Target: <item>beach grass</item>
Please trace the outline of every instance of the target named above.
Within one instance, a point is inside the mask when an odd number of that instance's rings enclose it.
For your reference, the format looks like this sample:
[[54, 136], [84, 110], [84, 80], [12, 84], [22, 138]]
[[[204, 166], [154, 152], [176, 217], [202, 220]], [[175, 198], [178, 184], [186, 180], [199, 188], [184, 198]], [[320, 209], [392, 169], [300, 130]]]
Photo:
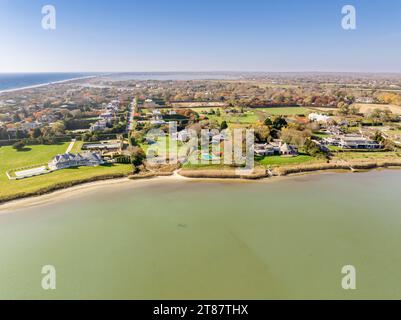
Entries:
[[370, 151], [363, 152], [359, 152], [350, 151], [346, 152], [339, 152], [334, 155], [333, 160], [342, 160], [346, 161], [355, 160], [385, 160], [400, 159], [400, 156], [395, 152], [378, 151], [368, 152]]

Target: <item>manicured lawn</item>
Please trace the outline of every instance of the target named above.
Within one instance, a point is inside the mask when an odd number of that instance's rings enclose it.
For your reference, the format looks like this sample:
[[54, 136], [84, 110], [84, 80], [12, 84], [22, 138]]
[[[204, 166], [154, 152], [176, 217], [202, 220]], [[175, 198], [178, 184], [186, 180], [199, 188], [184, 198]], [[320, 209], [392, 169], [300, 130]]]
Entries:
[[9, 180], [6, 175], [6, 171], [28, 166], [44, 164], [51, 160], [56, 155], [65, 152], [70, 143], [65, 143], [58, 145], [46, 145], [30, 146], [26, 147], [26, 151], [22, 151], [18, 152], [11, 147], [0, 147], [0, 198], [22, 193], [30, 192], [34, 192], [43, 188], [49, 187], [58, 183], [67, 182], [109, 174], [128, 173], [132, 171], [131, 166], [121, 164], [109, 166], [89, 167], [82, 167], [78, 168], [61, 170], [44, 175], [20, 180]]
[[41, 145], [29, 146], [25, 147], [24, 151], [17, 151], [10, 146], [0, 147], [0, 181], [2, 181], [5, 176], [5, 171], [15, 169], [27, 166], [46, 163], [52, 159], [55, 155], [65, 153], [68, 147], [69, 142], [55, 145]]
[[262, 111], [269, 115], [277, 116], [280, 115], [284, 116], [297, 115], [305, 115], [311, 112], [312, 111], [308, 109], [303, 107], [269, 107], [267, 108], [258, 108], [254, 110], [257, 110]]
[[221, 113], [221, 115], [220, 116], [214, 115], [206, 115], [210, 120], [214, 120], [220, 123], [224, 120], [225, 121], [230, 125], [231, 124], [252, 124], [257, 122], [261, 120], [260, 119], [253, 111], [251, 111], [241, 115], [231, 114], [227, 114]]
[[319, 132], [317, 133], [313, 133], [313, 137], [314, 136], [321, 138], [326, 138], [332, 135], [325, 133]]
[[275, 155], [277, 156], [267, 156], [262, 159], [257, 161], [260, 164], [264, 166], [270, 166], [289, 165], [293, 165], [300, 164], [308, 162], [313, 162], [319, 160], [319, 159], [313, 157], [308, 155], [299, 155], [295, 157], [290, 157]]
[[259, 119], [259, 118], [255, 113], [251, 112], [249, 112], [242, 116], [231, 115], [226, 117], [227, 119], [226, 121], [233, 124], [249, 124], [256, 123]]
[[331, 151], [337, 151], [342, 150], [342, 147], [338, 146], [334, 146], [330, 145], [329, 147], [328, 145], [328, 149]]
[[[142, 143], [138, 145], [143, 149], [146, 154], [148, 153], [148, 150], [152, 150], [157, 152], [155, 153], [160, 157], [164, 157], [168, 158], [169, 157], [170, 147], [170, 139], [167, 135], [166, 137], [158, 137], [156, 143], [154, 144], [148, 144]], [[185, 148], [180, 148], [183, 146], [183, 142], [177, 141], [177, 147], [177, 151], [179, 155], [185, 155], [184, 150], [185, 152]], [[173, 141], [174, 144], [176, 141], [174, 140]]]

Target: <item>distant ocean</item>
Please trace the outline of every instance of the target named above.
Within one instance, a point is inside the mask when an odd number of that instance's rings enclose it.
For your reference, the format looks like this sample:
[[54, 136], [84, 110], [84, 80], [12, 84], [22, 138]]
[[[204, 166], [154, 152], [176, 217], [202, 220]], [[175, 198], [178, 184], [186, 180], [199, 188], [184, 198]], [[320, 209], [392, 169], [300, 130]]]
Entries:
[[116, 81], [139, 80], [200, 80], [223, 79], [237, 79], [242, 78], [243, 74], [232, 72], [132, 72], [128, 73], [111, 73], [107, 74], [91, 73], [0, 73], [0, 91], [16, 89], [45, 84], [54, 82], [91, 76], [102, 76], [105, 78]]
[[15, 89], [44, 84], [53, 82], [85, 77], [93, 75], [88, 73], [0, 73], [0, 91], [5, 90]]

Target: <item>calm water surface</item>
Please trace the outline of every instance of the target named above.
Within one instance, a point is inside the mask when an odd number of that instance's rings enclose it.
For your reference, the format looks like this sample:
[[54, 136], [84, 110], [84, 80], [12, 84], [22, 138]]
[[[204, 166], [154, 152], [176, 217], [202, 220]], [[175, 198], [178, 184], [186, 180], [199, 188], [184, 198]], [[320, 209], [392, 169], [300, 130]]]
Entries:
[[[254, 299], [287, 298], [401, 298], [401, 171], [387, 171], [358, 174], [327, 174], [290, 178], [275, 182], [155, 181], [118, 186], [108, 186], [79, 193], [69, 198], [41, 206], [31, 207], [0, 215], [0, 298], [101, 298], [156, 299], [192, 298], [223, 299], [250, 298]], [[55, 265], [57, 272], [57, 290], [49, 292], [41, 289], [41, 267], [48, 264]], [[357, 291], [341, 290], [341, 266], [353, 264], [357, 270]]]
[[72, 79], [89, 76], [91, 74], [85, 73], [0, 73], [0, 90], [14, 89], [19, 88], [48, 83], [65, 80]]

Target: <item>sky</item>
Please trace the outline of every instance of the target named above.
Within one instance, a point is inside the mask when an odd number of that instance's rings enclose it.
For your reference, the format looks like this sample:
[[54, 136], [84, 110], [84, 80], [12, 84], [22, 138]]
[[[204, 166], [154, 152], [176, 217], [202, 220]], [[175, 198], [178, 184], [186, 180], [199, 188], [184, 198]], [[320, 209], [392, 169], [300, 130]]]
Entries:
[[[294, 72], [311, 71], [348, 72], [401, 72], [401, 0], [195, 0], [4, 0], [0, 0], [0, 73], [15, 72], [114, 72], [169, 71], [251, 71]], [[343, 16], [341, 8], [349, 4], [356, 8], [356, 30], [343, 30], [341, 23]], [[46, 30], [42, 28], [42, 9], [43, 5], [53, 5], [56, 10], [56, 30]]]

